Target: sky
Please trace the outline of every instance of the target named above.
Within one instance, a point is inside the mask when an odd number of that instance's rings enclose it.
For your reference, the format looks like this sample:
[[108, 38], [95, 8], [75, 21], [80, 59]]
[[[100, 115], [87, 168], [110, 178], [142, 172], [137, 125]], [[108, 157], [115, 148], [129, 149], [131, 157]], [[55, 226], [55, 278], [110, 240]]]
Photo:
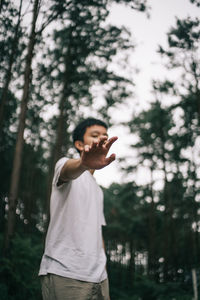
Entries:
[[[134, 65], [138, 67], [140, 71], [134, 78], [135, 86], [135, 108], [144, 109], [148, 107], [149, 103], [152, 99], [151, 90], [151, 85], [152, 79], [163, 79], [168, 75], [164, 73], [167, 71], [163, 68], [161, 60], [157, 53], [158, 45], [167, 46], [167, 33], [171, 27], [175, 25], [176, 21], [176, 17], [180, 18], [184, 18], [188, 16], [195, 17], [199, 17], [200, 8], [198, 8], [188, 0], [148, 0], [148, 5], [151, 7], [150, 12], [150, 19], [143, 13], [138, 12], [121, 5], [112, 5], [110, 13], [110, 22], [118, 26], [123, 25], [127, 27], [131, 31], [133, 38], [137, 46], [133, 53], [131, 58], [134, 62]], [[118, 159], [112, 164], [101, 170], [95, 172], [94, 176], [99, 184], [107, 188], [112, 182], [116, 182], [120, 183], [127, 180], [120, 170], [120, 165]], [[118, 135], [118, 139], [112, 147], [110, 154], [115, 152], [117, 157], [127, 156], [131, 152], [128, 148], [132, 138], [129, 133], [127, 128], [120, 126], [111, 128], [108, 132], [110, 136]], [[132, 108], [124, 107], [119, 113], [115, 112], [115, 118], [125, 121], [132, 116], [130, 113]], [[144, 179], [146, 175], [144, 172], [139, 172], [136, 179], [137, 183], [141, 183]]]

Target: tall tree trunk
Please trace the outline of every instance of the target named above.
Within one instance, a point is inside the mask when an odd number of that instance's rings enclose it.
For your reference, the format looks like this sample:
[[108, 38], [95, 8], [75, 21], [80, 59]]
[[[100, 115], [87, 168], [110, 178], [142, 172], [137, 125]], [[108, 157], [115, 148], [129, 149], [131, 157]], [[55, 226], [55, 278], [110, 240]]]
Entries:
[[192, 271], [192, 280], [193, 286], [194, 298], [192, 299], [197, 300], [198, 300], [198, 290], [197, 277], [197, 273], [195, 268], [193, 268]]
[[4, 109], [7, 98], [9, 87], [10, 82], [12, 77], [12, 69], [15, 57], [16, 51], [18, 44], [19, 37], [18, 35], [21, 17], [22, 4], [23, 0], [21, 0], [20, 3], [18, 15], [18, 21], [16, 26], [15, 29], [14, 37], [12, 42], [11, 53], [9, 59], [8, 67], [7, 72], [5, 78], [5, 83], [3, 88], [0, 106], [0, 137], [2, 134], [3, 129], [4, 113]]
[[[172, 279], [171, 276], [174, 276], [174, 279], [177, 275], [176, 268], [177, 264], [176, 255], [177, 249], [177, 245], [175, 237], [175, 230], [173, 216], [174, 207], [173, 202], [171, 190], [171, 183], [169, 182], [168, 181], [166, 177], [165, 178], [164, 197], [165, 206], [164, 233], [164, 280], [167, 281]], [[170, 276], [169, 273], [169, 269], [170, 271]]]
[[[65, 76], [66, 80], [63, 84], [63, 89], [62, 94], [59, 105], [59, 110], [60, 112], [57, 123], [56, 136], [56, 140], [55, 144], [52, 149], [51, 158], [49, 168], [49, 173], [47, 187], [46, 207], [47, 219], [47, 225], [46, 223], [47, 227], [49, 222], [50, 216], [50, 200], [52, 183], [54, 171], [54, 168], [57, 161], [63, 154], [63, 146], [66, 146], [65, 143], [67, 135], [67, 120], [69, 115], [69, 111], [71, 107], [71, 105], [68, 100], [69, 94], [70, 96], [69, 85], [70, 71], [70, 66], [73, 68], [70, 63], [71, 63], [71, 55], [70, 57], [71, 50], [70, 43], [68, 46], [68, 50], [65, 57]], [[66, 147], [66, 151], [67, 151], [67, 147]]]
[[197, 180], [196, 167], [194, 161], [194, 154], [192, 154], [193, 157], [191, 161], [190, 162], [189, 166], [190, 180], [194, 181], [193, 182], [192, 187], [193, 200], [192, 207], [191, 224], [192, 223], [196, 224], [196, 228], [193, 232], [193, 230], [191, 230], [191, 236], [192, 246], [191, 244], [192, 250], [192, 266], [194, 266], [194, 268], [197, 268], [198, 260], [199, 241], [198, 224], [199, 220], [198, 209], [198, 205], [195, 199], [197, 194], [196, 185]]
[[36, 36], [35, 31], [36, 23], [38, 15], [39, 7], [39, 0], [35, 0], [34, 3], [33, 13], [33, 17], [30, 36], [29, 40], [28, 51], [26, 61], [25, 71], [24, 78], [24, 85], [22, 98], [21, 103], [21, 108], [19, 122], [17, 139], [16, 144], [14, 157], [13, 168], [11, 178], [11, 183], [9, 195], [9, 205], [7, 226], [5, 236], [5, 242], [4, 249], [5, 251], [9, 250], [11, 241], [15, 231], [16, 207], [17, 203], [18, 189], [20, 177], [21, 169], [22, 157], [24, 142], [23, 134], [24, 136], [25, 123], [27, 107], [29, 93], [29, 89], [31, 80], [31, 74], [32, 72], [31, 67], [33, 55], [34, 45], [35, 47]]
[[60, 102], [60, 113], [57, 124], [56, 137], [56, 141], [52, 151], [51, 159], [49, 168], [49, 172], [47, 188], [46, 213], [47, 211], [47, 224], [48, 226], [50, 215], [50, 200], [52, 183], [55, 165], [59, 158], [61, 158], [63, 154], [63, 146], [65, 146], [67, 152], [67, 145], [64, 145], [66, 140], [67, 134], [67, 128], [66, 124], [68, 112], [68, 109], [66, 108], [67, 104], [66, 95], [63, 95]]
[[199, 124], [200, 122], [200, 92], [198, 89], [197, 96], [197, 108], [199, 120]]
[[135, 252], [133, 239], [132, 234], [130, 237], [129, 244], [130, 258], [128, 267], [127, 272], [127, 281], [129, 282], [129, 286], [132, 287], [133, 287], [134, 283], [135, 269]]
[[164, 226], [163, 243], [163, 247], [164, 265], [163, 272], [164, 280], [167, 281], [168, 281], [169, 260], [169, 242], [170, 244], [169, 237], [169, 213], [168, 200], [167, 193], [168, 183], [166, 177], [165, 180], [163, 195], [165, 207], [164, 216]]
[[60, 103], [60, 114], [57, 123], [56, 136], [56, 140], [55, 145], [54, 145], [52, 150], [50, 162], [49, 167], [49, 171], [47, 187], [47, 193], [46, 206], [47, 220], [47, 224], [48, 226], [50, 215], [50, 202], [51, 190], [52, 182], [54, 171], [55, 164], [58, 159], [60, 158], [61, 154], [62, 140], [64, 128], [64, 112], [63, 110], [65, 98], [63, 97], [62, 96]]
[[169, 207], [169, 251], [170, 249], [169, 256], [169, 261], [171, 272], [171, 276], [173, 276], [173, 278], [176, 278], [178, 269], [178, 267], [177, 246], [176, 227], [174, 221], [173, 215], [174, 211], [174, 204], [172, 192], [172, 187], [171, 183], [168, 183], [167, 195], [168, 199]]
[[153, 185], [154, 181], [153, 180], [153, 166], [151, 169], [151, 181], [150, 188], [151, 198], [152, 200], [150, 204], [149, 211], [148, 221], [149, 221], [149, 236], [148, 263], [148, 274], [151, 278], [153, 274], [153, 278], [155, 273], [154, 271], [156, 267], [156, 256], [155, 252], [156, 248], [156, 231], [155, 212], [155, 207], [154, 198]]
[[169, 187], [169, 183], [167, 179], [166, 161], [165, 154], [165, 150], [164, 145], [163, 143], [162, 155], [163, 167], [164, 177], [164, 181], [163, 200], [165, 208], [164, 215], [164, 221], [163, 244], [163, 254], [164, 260], [163, 269], [163, 273], [164, 281], [168, 281], [169, 262], [170, 256], [170, 213], [169, 194], [169, 190], [168, 192]]

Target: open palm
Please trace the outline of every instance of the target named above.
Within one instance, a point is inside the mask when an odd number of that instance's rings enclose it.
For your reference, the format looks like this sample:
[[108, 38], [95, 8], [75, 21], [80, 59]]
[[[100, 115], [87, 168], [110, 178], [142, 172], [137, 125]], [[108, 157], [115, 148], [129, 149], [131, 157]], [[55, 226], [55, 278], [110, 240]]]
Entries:
[[103, 168], [108, 165], [113, 161], [115, 160], [115, 154], [113, 154], [108, 157], [106, 157], [109, 150], [112, 145], [117, 139], [117, 137], [113, 137], [108, 140], [105, 140], [107, 139], [103, 137], [101, 138], [100, 138], [99, 142], [93, 142], [92, 145], [85, 145], [81, 155], [82, 164], [89, 169], [99, 169]]

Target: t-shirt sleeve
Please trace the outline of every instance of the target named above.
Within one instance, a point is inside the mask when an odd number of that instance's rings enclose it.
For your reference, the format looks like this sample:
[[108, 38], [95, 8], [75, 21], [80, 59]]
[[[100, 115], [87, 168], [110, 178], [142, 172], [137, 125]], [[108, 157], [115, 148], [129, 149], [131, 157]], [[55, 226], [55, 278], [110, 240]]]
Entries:
[[52, 184], [56, 186], [57, 188], [61, 187], [64, 183], [62, 184], [58, 187], [57, 185], [60, 175], [62, 169], [64, 165], [68, 159], [67, 157], [64, 157], [59, 160], [58, 161], [55, 166], [54, 175]]

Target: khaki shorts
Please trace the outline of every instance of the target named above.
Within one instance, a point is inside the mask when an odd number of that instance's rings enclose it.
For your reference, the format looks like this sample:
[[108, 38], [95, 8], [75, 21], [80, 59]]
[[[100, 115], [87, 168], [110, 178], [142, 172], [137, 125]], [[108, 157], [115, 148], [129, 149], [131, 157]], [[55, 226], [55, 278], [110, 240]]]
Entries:
[[41, 277], [41, 281], [43, 300], [110, 300], [109, 293], [108, 281], [107, 279], [99, 283], [94, 283], [76, 280], [52, 274], [48, 274]]

